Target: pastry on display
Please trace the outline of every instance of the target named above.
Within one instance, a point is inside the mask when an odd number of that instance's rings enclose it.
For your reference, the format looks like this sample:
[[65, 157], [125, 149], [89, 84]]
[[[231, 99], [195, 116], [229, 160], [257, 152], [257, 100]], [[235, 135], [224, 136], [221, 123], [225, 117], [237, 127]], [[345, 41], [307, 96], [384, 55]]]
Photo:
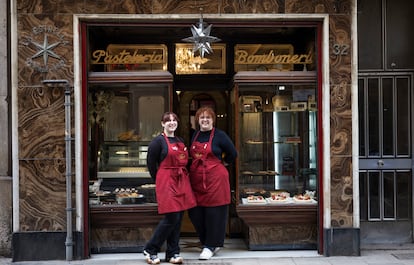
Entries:
[[297, 194], [299, 195], [295, 195], [293, 198], [295, 201], [300, 202], [311, 202], [313, 201], [310, 195], [306, 194], [302, 195], [303, 194]]
[[121, 141], [139, 141], [141, 137], [139, 135], [135, 134], [135, 131], [133, 130], [128, 130], [130, 131], [123, 132], [118, 134], [118, 140]]
[[247, 197], [247, 202], [250, 203], [265, 203], [266, 201], [263, 196], [259, 196], [251, 195]]
[[271, 193], [270, 201], [275, 202], [284, 202], [289, 200], [290, 198], [290, 193], [286, 192], [274, 192], [276, 193]]

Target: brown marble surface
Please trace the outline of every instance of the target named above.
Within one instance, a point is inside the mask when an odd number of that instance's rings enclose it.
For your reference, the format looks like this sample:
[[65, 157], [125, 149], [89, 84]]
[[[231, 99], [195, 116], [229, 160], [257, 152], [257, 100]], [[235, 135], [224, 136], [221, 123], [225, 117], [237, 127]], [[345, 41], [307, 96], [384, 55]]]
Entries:
[[315, 244], [316, 246], [317, 230], [316, 225], [310, 224], [293, 225], [285, 224], [281, 225], [261, 226], [250, 226], [248, 230], [248, 244], [251, 245], [272, 246], [273, 245], [290, 245], [311, 244]]
[[91, 230], [91, 248], [97, 251], [101, 248], [114, 248], [137, 247], [143, 247], [150, 238], [152, 234], [154, 229], [152, 228], [103, 228], [95, 229], [95, 228]]
[[[18, 50], [18, 90], [20, 182], [20, 222], [22, 231], [59, 231], [64, 229], [65, 217], [65, 195], [64, 174], [63, 92], [57, 89], [46, 90], [34, 88], [40, 86], [43, 79], [66, 79], [73, 83], [73, 25], [72, 17], [73, 13], [114, 14], [185, 14], [190, 13], [199, 14], [201, 6], [204, 13], [214, 14], [263, 13], [275, 14], [292, 13], [330, 13], [330, 25], [329, 44], [351, 44], [351, 7], [353, 0], [340, 1], [330, 0], [305, 1], [301, 0], [268, 0], [260, 1], [238, 0], [197, 1], [191, 0], [122, 0], [118, 1], [106, 0], [89, 1], [79, 0], [68, 1], [60, 0], [17, 0]], [[352, 227], [352, 165], [351, 152], [352, 148], [351, 105], [351, 61], [352, 49], [348, 56], [333, 56], [330, 50], [331, 132], [332, 169], [331, 190], [332, 226], [337, 227]], [[45, 34], [34, 34], [34, 30], [38, 30], [40, 26], [50, 27], [53, 31], [48, 34], [49, 43], [61, 42], [53, 50], [59, 59], [50, 56], [48, 66], [50, 71], [38, 72], [27, 63], [38, 50], [32, 43], [43, 44]], [[31, 60], [42, 64], [42, 57]]]

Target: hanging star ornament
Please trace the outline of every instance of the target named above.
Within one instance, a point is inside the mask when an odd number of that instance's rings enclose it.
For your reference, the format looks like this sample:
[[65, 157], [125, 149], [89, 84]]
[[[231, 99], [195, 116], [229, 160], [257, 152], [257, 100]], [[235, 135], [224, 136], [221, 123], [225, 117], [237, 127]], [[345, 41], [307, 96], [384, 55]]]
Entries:
[[209, 54], [213, 52], [213, 50], [211, 46], [211, 42], [212, 43], [220, 41], [222, 40], [218, 38], [213, 36], [210, 36], [212, 25], [208, 25], [205, 29], [202, 14], [199, 21], [197, 28], [195, 25], [192, 25], [191, 30], [193, 36], [191, 37], [186, 38], [182, 39], [184, 41], [193, 43], [193, 53], [197, 51], [198, 51], [202, 59], [203, 58], [205, 54]]

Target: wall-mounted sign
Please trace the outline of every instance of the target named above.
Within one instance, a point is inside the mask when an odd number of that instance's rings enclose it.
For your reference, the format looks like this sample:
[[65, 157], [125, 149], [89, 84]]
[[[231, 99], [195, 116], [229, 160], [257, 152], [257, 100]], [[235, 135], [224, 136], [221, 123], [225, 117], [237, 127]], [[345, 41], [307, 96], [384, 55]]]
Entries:
[[96, 65], [105, 65], [105, 71], [148, 71], [167, 70], [167, 47], [161, 44], [157, 45], [131, 45], [109, 44], [106, 50], [94, 50], [91, 55], [91, 59], [90, 63]]
[[226, 48], [225, 44], [217, 43], [219, 44], [210, 44], [213, 52], [208, 54], [204, 54], [204, 57], [201, 56], [198, 51], [193, 52], [193, 44], [176, 44], [175, 56], [176, 58], [176, 70], [175, 68], [176, 73], [181, 75], [186, 74], [225, 74], [226, 70]]
[[313, 62], [313, 55], [310, 51], [308, 54], [294, 54], [294, 49], [292, 45], [288, 44], [239, 44], [235, 46], [235, 56], [234, 67], [236, 72], [241, 71], [292, 71], [295, 64], [301, 64], [305, 66]]
[[71, 43], [65, 39], [65, 36], [60, 29], [52, 25], [38, 25], [40, 26], [33, 27], [30, 35], [21, 37], [21, 43], [26, 46], [31, 56], [26, 59], [26, 64], [31, 67], [36, 71], [46, 73], [50, 71], [54, 71], [67, 66], [62, 46], [67, 46]]

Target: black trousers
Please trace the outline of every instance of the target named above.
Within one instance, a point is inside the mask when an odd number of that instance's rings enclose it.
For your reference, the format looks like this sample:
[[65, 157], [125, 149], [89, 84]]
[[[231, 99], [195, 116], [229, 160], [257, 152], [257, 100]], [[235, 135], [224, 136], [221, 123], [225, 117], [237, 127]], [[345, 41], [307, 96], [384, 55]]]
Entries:
[[183, 211], [179, 212], [167, 213], [164, 217], [159, 223], [154, 232], [151, 238], [147, 243], [144, 248], [147, 252], [153, 255], [159, 253], [162, 246], [165, 241], [167, 242], [166, 255], [166, 259], [168, 260], [175, 254], [180, 254], [180, 249], [179, 244], [181, 224], [183, 216]]
[[228, 205], [222, 205], [224, 206], [208, 207], [198, 206], [189, 210], [188, 211], [190, 219], [194, 226], [199, 237], [200, 241], [204, 247], [208, 247], [212, 248], [217, 247], [221, 247], [224, 245], [224, 241], [226, 232], [227, 219], [228, 211]]

